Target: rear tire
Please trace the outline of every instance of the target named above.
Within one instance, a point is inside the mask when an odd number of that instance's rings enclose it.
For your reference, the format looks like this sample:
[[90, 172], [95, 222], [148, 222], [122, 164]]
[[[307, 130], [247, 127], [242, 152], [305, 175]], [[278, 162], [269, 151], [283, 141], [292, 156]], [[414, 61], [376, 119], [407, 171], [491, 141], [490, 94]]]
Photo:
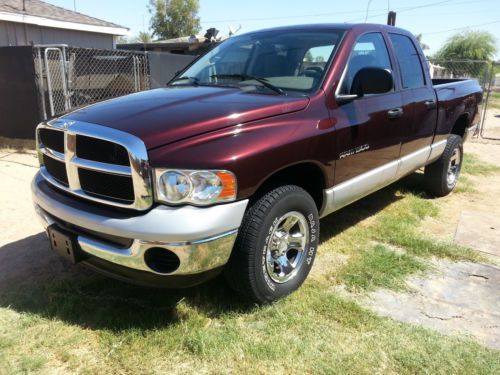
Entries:
[[253, 301], [260, 304], [273, 302], [291, 293], [300, 287], [308, 275], [313, 264], [319, 239], [319, 221], [317, 208], [313, 199], [304, 189], [294, 185], [286, 185], [272, 190], [255, 202], [248, 208], [239, 231], [238, 236], [229, 261], [225, 268], [225, 276], [231, 287]]
[[424, 178], [427, 192], [434, 196], [440, 197], [448, 195], [455, 187], [458, 181], [463, 159], [463, 139], [459, 136], [453, 134], [449, 136], [445, 150], [439, 159], [425, 167], [425, 174]]

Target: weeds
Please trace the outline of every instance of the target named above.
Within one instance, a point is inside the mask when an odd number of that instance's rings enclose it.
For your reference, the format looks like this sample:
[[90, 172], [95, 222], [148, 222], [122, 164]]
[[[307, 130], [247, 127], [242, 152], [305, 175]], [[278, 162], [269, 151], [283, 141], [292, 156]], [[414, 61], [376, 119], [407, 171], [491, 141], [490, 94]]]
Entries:
[[350, 289], [356, 289], [373, 290], [377, 288], [382, 288], [401, 289], [404, 285], [404, 280], [408, 275], [427, 268], [425, 264], [414, 257], [404, 254], [400, 254], [388, 249], [382, 245], [377, 245], [364, 253], [358, 260], [355, 256], [351, 260], [341, 271], [341, 277]]
[[500, 166], [484, 162], [480, 160], [474, 155], [469, 154], [465, 154], [462, 167], [462, 173], [477, 176], [488, 176], [493, 174], [500, 173]]

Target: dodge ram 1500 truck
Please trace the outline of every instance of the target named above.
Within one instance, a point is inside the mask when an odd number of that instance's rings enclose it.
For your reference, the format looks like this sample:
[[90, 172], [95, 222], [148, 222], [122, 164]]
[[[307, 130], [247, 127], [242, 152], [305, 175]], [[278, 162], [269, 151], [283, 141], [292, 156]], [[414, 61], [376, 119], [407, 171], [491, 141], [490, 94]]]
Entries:
[[477, 126], [481, 88], [475, 80], [431, 80], [425, 58], [415, 38], [405, 30], [383, 25], [326, 24], [275, 28], [232, 37], [197, 59], [165, 87], [101, 102], [38, 125], [37, 144], [41, 168], [31, 184], [35, 209], [46, 230], [53, 250], [72, 261], [81, 263], [115, 278], [143, 284], [177, 288], [191, 286], [213, 277], [223, 270], [231, 286], [258, 303], [271, 302], [296, 290], [305, 280], [313, 264], [318, 246], [321, 218], [423, 167], [428, 191], [437, 197], [450, 193], [457, 183], [463, 158], [463, 142]]

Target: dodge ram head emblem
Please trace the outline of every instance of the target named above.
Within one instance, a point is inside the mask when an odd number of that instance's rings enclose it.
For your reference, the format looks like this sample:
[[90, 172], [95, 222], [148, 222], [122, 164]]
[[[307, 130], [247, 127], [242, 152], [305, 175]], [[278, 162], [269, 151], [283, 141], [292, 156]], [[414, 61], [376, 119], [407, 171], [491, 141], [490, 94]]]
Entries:
[[66, 129], [67, 129], [75, 123], [75, 121], [65, 121], [62, 125], [63, 128]]

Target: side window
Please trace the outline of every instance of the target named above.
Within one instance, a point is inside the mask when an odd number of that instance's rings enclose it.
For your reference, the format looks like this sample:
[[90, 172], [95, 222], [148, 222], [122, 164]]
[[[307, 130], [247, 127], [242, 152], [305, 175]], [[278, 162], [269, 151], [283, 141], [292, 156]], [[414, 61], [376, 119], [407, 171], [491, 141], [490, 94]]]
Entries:
[[390, 34], [390, 38], [393, 44], [395, 52], [401, 72], [403, 88], [408, 89], [419, 88], [425, 86], [425, 79], [420, 59], [417, 50], [409, 37], [398, 34]]
[[353, 80], [357, 72], [363, 68], [370, 67], [374, 67], [386, 69], [391, 69], [391, 65], [387, 48], [381, 33], [369, 33], [360, 37], [353, 48], [348, 64], [347, 70], [340, 92], [342, 94], [351, 94]]

